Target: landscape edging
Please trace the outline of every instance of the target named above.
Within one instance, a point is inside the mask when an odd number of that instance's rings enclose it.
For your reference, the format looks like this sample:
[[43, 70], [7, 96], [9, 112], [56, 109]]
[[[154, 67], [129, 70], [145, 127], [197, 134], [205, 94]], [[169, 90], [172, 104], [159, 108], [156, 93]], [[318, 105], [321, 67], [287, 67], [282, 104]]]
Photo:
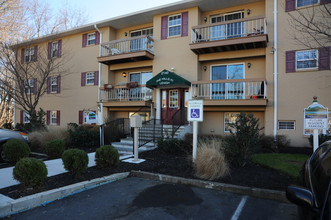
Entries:
[[161, 174], [152, 173], [143, 171], [134, 171], [134, 170], [130, 172], [130, 176], [162, 181], [171, 183], [189, 185], [198, 187], [202, 188], [218, 190], [226, 192], [234, 193], [239, 194], [246, 195], [258, 198], [273, 200], [280, 202], [286, 203], [290, 203], [286, 198], [285, 192], [274, 190], [265, 189], [250, 187], [241, 186], [235, 185], [209, 181], [193, 179], [189, 179], [167, 175]]

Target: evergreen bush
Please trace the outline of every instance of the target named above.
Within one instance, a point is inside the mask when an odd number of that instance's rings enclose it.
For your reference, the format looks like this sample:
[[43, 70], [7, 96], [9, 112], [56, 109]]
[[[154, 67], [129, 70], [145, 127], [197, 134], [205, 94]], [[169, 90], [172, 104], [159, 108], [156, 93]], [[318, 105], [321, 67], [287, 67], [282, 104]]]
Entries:
[[96, 150], [95, 159], [96, 164], [98, 168], [111, 168], [115, 166], [119, 163], [119, 154], [118, 152], [113, 146], [109, 145], [104, 145], [106, 146], [102, 146]]
[[63, 153], [65, 148], [65, 144], [64, 140], [58, 139], [56, 140], [55, 140], [47, 142], [46, 147], [46, 151], [47, 155], [51, 158], [59, 158], [61, 157]]
[[5, 158], [11, 162], [13, 162], [15, 163], [21, 159], [21, 158], [28, 157], [30, 153], [30, 149], [28, 145], [28, 144], [21, 140], [14, 139], [10, 139], [12, 140], [8, 140], [4, 145], [3, 143], [4, 154]]
[[169, 154], [175, 155], [179, 155], [185, 153], [187, 150], [187, 145], [185, 141], [177, 139], [159, 139], [158, 142], [158, 147], [163, 151]]
[[48, 171], [44, 162], [35, 158], [23, 158], [18, 161], [13, 170], [13, 174], [14, 178], [20, 182], [22, 184], [27, 187], [35, 187], [42, 186], [47, 178]]
[[87, 153], [85, 151], [78, 149], [71, 149], [64, 151], [64, 153], [62, 155], [62, 159], [64, 166], [65, 169], [71, 173], [75, 175], [79, 175], [83, 174], [86, 170], [88, 165], [88, 161], [89, 161]]
[[68, 123], [68, 130], [69, 134], [70, 144], [71, 145], [75, 147], [85, 147], [98, 146], [99, 144], [99, 127], [97, 126], [89, 125], [85, 125], [75, 126], [75, 124], [74, 123], [70, 123], [69, 125]]

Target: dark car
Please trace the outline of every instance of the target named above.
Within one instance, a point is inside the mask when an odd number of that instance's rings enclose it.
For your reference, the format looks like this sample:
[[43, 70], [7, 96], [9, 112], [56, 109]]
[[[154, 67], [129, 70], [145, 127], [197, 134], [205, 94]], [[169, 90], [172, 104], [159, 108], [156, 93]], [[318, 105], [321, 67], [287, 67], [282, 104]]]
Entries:
[[323, 219], [331, 220], [331, 176], [331, 141], [327, 141], [322, 144], [312, 155], [307, 161], [304, 167], [304, 183], [305, 187], [289, 186], [286, 191], [286, 196], [289, 201], [298, 205], [301, 216], [302, 214], [302, 219]]
[[23, 133], [24, 132], [15, 131], [4, 129], [0, 129], [0, 161], [6, 161], [6, 159], [4, 155], [3, 146], [3, 144], [7, 142], [8, 140], [12, 139], [16, 139], [21, 140], [27, 143], [28, 143], [28, 138], [27, 134]]

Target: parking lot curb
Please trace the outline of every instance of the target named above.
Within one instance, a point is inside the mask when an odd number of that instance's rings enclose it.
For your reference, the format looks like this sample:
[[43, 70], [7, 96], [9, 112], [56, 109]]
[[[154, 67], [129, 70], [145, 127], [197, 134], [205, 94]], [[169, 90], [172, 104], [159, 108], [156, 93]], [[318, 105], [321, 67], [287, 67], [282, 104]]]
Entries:
[[290, 203], [286, 198], [285, 192], [273, 190], [241, 186], [229, 184], [200, 180], [193, 179], [189, 179], [167, 175], [162, 174], [158, 174], [142, 171], [131, 171], [129, 176], [148, 179], [157, 180], [170, 183], [182, 184], [194, 186], [202, 188], [218, 190], [226, 192], [234, 193], [239, 194], [246, 195], [258, 198], [273, 200], [285, 203]]
[[128, 171], [123, 173], [119, 173], [108, 176], [95, 179], [78, 183], [55, 189], [39, 193], [21, 198], [15, 200], [13, 199], [9, 199], [3, 203], [0, 203], [0, 218], [10, 215], [25, 211], [39, 206], [47, 204], [54, 201], [89, 189], [112, 182], [122, 179], [127, 178], [130, 174]]

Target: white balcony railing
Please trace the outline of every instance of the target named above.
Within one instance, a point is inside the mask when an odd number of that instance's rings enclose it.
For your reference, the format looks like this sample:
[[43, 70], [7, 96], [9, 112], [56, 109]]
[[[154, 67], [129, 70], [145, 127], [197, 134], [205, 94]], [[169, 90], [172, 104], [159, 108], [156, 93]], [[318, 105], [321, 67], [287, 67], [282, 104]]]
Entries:
[[111, 89], [106, 89], [101, 91], [101, 99], [105, 101], [147, 101], [152, 99], [152, 90], [144, 86], [140, 86], [135, 88], [130, 88], [123, 86], [118, 86]]
[[146, 36], [143, 36], [128, 38], [102, 43], [101, 48], [101, 56], [107, 56], [134, 52], [143, 51], [145, 50], [151, 52], [149, 53], [153, 53], [153, 44], [154, 40], [150, 36], [144, 35]]
[[233, 80], [222, 80], [202, 81], [192, 82], [191, 89], [192, 93], [192, 97], [205, 99], [212, 100], [220, 100], [243, 99], [266, 99], [267, 90], [266, 83], [264, 79], [235, 79]]
[[266, 21], [265, 17], [256, 17], [254, 18], [244, 19], [222, 22], [211, 24], [203, 25], [192, 27], [191, 42], [193, 43], [197, 43], [210, 41], [230, 39], [257, 35], [266, 34]]

